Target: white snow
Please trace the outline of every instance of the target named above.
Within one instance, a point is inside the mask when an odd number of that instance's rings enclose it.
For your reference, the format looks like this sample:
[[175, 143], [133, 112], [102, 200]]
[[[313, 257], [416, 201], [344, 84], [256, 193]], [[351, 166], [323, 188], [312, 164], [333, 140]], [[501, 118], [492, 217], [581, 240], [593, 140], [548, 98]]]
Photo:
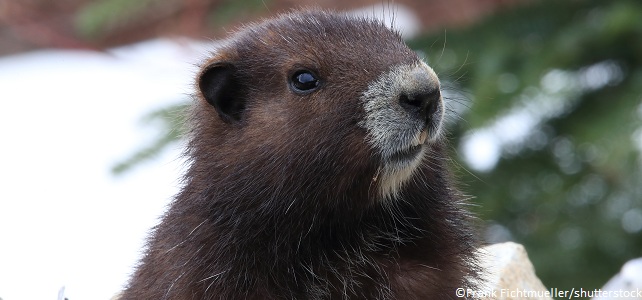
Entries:
[[374, 5], [350, 11], [348, 11], [348, 14], [353, 16], [377, 19], [395, 29], [399, 32], [404, 39], [410, 39], [416, 37], [419, 33], [421, 29], [421, 21], [415, 12], [405, 5], [397, 3], [388, 3], [386, 4], [382, 4]]
[[111, 50], [106, 53], [86, 51], [45, 50], [0, 58], [0, 297], [4, 300], [37, 299], [56, 299], [62, 287], [69, 300], [90, 299], [109, 299], [121, 289], [137, 260], [147, 232], [158, 220], [168, 202], [178, 189], [178, 179], [183, 169], [178, 145], [154, 161], [121, 177], [115, 177], [109, 172], [112, 166], [149, 142], [153, 138], [154, 128], [143, 128], [139, 122], [141, 117], [154, 109], [187, 100], [190, 93], [196, 65], [212, 46], [202, 42], [160, 39]]

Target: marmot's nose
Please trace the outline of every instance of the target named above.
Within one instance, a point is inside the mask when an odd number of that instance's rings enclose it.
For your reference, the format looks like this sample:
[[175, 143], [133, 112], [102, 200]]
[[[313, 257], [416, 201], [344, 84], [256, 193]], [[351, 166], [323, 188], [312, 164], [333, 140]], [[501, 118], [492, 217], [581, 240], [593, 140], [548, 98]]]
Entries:
[[399, 95], [399, 103], [402, 108], [412, 115], [428, 122], [431, 117], [440, 109], [441, 103], [441, 95], [439, 85], [434, 75], [431, 74], [422, 68], [417, 68], [412, 71], [409, 82], [407, 82], [403, 92]]

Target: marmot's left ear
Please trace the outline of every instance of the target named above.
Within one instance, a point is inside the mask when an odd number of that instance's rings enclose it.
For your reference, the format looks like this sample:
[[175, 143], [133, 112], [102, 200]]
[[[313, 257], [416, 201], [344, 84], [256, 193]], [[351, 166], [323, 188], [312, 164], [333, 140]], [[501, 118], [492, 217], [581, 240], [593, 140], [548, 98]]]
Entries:
[[245, 108], [245, 95], [243, 95], [243, 90], [234, 65], [230, 63], [222, 62], [217, 62], [205, 67], [198, 77], [198, 87], [204, 99], [215, 108], [223, 121], [231, 123], [240, 121], [242, 113]]

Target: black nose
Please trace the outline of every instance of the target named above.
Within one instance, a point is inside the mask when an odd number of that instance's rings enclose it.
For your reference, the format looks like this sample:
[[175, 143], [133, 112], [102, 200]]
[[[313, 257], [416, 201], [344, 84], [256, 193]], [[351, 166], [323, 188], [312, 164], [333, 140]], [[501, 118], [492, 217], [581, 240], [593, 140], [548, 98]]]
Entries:
[[399, 98], [399, 103], [402, 108], [412, 115], [428, 122], [429, 118], [435, 114], [440, 109], [441, 94], [439, 88], [429, 84], [421, 85], [410, 91], [402, 93]]

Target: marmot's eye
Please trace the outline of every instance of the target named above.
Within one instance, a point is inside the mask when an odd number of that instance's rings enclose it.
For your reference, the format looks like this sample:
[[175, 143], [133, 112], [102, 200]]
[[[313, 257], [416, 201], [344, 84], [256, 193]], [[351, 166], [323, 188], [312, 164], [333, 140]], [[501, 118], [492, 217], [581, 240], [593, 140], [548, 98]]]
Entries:
[[294, 92], [301, 94], [309, 93], [315, 90], [319, 85], [319, 80], [316, 75], [309, 71], [305, 70], [301, 70], [294, 73], [290, 79], [290, 85]]

